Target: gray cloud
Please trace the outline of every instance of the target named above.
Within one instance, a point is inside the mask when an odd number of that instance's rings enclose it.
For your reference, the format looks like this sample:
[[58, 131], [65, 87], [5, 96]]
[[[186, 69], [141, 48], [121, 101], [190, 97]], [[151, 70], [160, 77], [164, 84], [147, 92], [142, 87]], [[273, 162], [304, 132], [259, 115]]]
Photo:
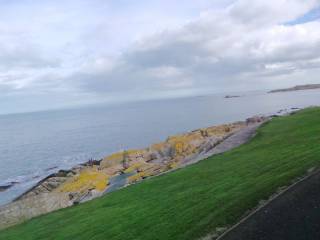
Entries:
[[[201, 1], [198, 17], [169, 18], [156, 11], [154, 15], [142, 16], [140, 10], [133, 10], [138, 15], [132, 15], [131, 21], [123, 16], [128, 13], [132, 14], [130, 9], [119, 10], [116, 5], [109, 5], [102, 1], [91, 1], [81, 1], [74, 10], [75, 1], [69, 1], [64, 7], [65, 13], [60, 13], [61, 5], [49, 5], [42, 14], [36, 16], [34, 25], [29, 25], [24, 29], [19, 21], [14, 23], [11, 29], [0, 24], [0, 73], [0, 92], [13, 95], [21, 93], [41, 99], [45, 93], [47, 101], [55, 101], [58, 97], [65, 99], [72, 95], [71, 102], [79, 103], [88, 95], [94, 101], [118, 101], [142, 98], [149, 98], [198, 94], [203, 92], [228, 91], [276, 87], [304, 82], [307, 75], [310, 82], [318, 81], [315, 73], [319, 70], [320, 32], [320, 22], [316, 21], [293, 25], [285, 24], [298, 18], [320, 4], [315, 0], [293, 0], [251, 1], [247, 0], [229, 1], [218, 1], [216, 6], [209, 5], [209, 1]], [[25, 1], [38, 10], [42, 10], [46, 4], [32, 5], [31, 1]], [[31, 6], [18, 8], [24, 17], [29, 16], [22, 10]], [[197, 4], [192, 1], [186, 3], [186, 9]], [[38, 19], [45, 19], [45, 24], [38, 23]], [[118, 9], [117, 13], [111, 14], [113, 9]], [[52, 13], [58, 14], [54, 19]]]

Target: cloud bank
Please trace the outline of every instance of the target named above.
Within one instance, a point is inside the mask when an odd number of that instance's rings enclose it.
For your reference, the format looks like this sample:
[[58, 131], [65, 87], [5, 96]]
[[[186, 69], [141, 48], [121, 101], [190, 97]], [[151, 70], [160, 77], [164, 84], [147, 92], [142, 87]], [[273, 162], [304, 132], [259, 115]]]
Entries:
[[15, 109], [19, 111], [40, 108], [105, 101], [114, 101], [174, 97], [219, 92], [262, 89], [287, 86], [306, 83], [319, 82], [320, 56], [320, 24], [319, 17], [315, 17], [320, 10], [319, 0], [287, 0], [255, 1], [249, 0], [227, 1], [186, 1], [182, 7], [177, 1], [142, 1], [134, 6], [128, 1], [69, 1], [64, 4], [60, 1], [8, 1], [0, 2], [0, 10], [6, 14], [0, 15], [0, 104], [3, 112]]

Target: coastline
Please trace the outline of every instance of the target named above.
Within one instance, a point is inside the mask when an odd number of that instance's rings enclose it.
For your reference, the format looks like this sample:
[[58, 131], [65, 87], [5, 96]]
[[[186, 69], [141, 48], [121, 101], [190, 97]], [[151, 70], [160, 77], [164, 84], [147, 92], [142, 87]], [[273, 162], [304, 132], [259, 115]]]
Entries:
[[[196, 130], [183, 134], [170, 137], [164, 142], [154, 144], [145, 149], [124, 151], [119, 153], [115, 153], [100, 160], [90, 160], [69, 170], [61, 170], [43, 179], [30, 189], [10, 203], [0, 207], [0, 215], [4, 219], [12, 219], [6, 224], [9, 226], [17, 223], [16, 218], [12, 218], [12, 214], [22, 216], [27, 219], [62, 208], [87, 201], [123, 187], [142, 181], [144, 179], [162, 174], [193, 164], [210, 156], [227, 151], [244, 143], [250, 139], [255, 132], [256, 128], [273, 117], [289, 114], [299, 109], [293, 108], [288, 110], [281, 110], [270, 116], [257, 116], [250, 118], [245, 121], [226, 124]], [[236, 139], [233, 144], [226, 142], [242, 132], [246, 132], [246, 129], [251, 129], [250, 134], [247, 135], [240, 141]], [[16, 205], [34, 209], [32, 214], [24, 212], [16, 213]], [[55, 202], [61, 204], [50, 204], [44, 209], [38, 209], [40, 205], [50, 201], [50, 199], [56, 199]], [[219, 150], [222, 144], [228, 145]], [[121, 181], [114, 181], [120, 176]], [[126, 178], [121, 178], [124, 174]]]
[[[235, 99], [225, 99], [223, 95], [204, 96], [200, 98], [190, 98], [156, 102], [124, 105], [119, 108], [111, 108], [107, 106], [90, 109], [85, 108], [81, 110], [46, 112], [0, 118], [0, 128], [5, 140], [0, 147], [2, 153], [0, 185], [6, 185], [12, 182], [19, 182], [12, 187], [0, 194], [0, 206], [8, 203], [49, 175], [55, 173], [60, 169], [68, 169], [87, 161], [91, 158], [100, 159], [116, 151], [126, 149], [140, 149], [165, 139], [169, 136], [183, 133], [195, 129], [242, 120], [257, 114], [271, 115], [281, 109], [289, 109], [293, 107], [305, 108], [309, 106], [318, 105], [320, 91], [304, 91], [272, 95], [265, 92], [242, 92], [243, 97]], [[18, 137], [21, 132], [24, 136]], [[52, 170], [52, 166], [57, 168]]]
[[292, 87], [289, 88], [277, 89], [269, 91], [268, 93], [274, 93], [289, 92], [298, 91], [309, 90], [313, 90], [320, 89], [320, 84], [308, 84], [304, 85], [299, 85]]

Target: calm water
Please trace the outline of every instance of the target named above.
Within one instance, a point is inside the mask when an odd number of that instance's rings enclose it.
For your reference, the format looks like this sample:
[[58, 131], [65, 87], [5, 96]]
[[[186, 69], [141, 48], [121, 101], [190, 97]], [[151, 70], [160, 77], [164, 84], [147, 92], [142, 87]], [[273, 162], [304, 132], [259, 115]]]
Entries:
[[135, 103], [123, 105], [104, 107], [100, 106], [80, 109], [9, 115], [0, 116], [0, 185], [14, 181], [21, 182], [7, 191], [0, 193], [0, 204], [6, 203], [30, 187], [44, 176], [56, 171], [60, 168], [69, 168], [90, 158], [100, 158], [110, 153], [129, 148], [142, 148], [152, 143], [165, 140], [167, 136], [203, 127], [241, 120], [256, 114], [271, 114], [281, 109], [295, 107], [304, 107], [312, 105], [320, 105], [320, 90], [315, 90], [306, 91], [270, 94], [262, 93], [248, 93], [239, 98], [226, 99], [221, 95]]

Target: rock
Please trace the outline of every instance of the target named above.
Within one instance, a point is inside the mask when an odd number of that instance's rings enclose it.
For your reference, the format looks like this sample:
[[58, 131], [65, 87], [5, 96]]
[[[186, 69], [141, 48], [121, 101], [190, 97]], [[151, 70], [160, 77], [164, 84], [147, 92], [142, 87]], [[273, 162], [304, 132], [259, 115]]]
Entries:
[[[83, 201], [83, 199], [91, 198], [91, 190], [95, 190], [98, 192], [104, 192], [108, 185], [109, 177], [105, 172], [98, 169], [96, 165], [93, 167], [87, 167], [82, 169], [80, 173], [64, 181], [63, 183], [51, 181], [49, 185], [50, 187], [54, 187], [54, 192], [67, 193], [72, 201], [76, 203], [79, 203]], [[98, 195], [93, 195], [96, 196]]]
[[58, 181], [50, 181], [52, 182], [48, 182], [47, 185], [47, 190], [48, 188], [50, 192], [51, 191], [56, 188], [60, 185], [60, 182]]
[[52, 175], [55, 177], [66, 177], [71, 174], [75, 175], [76, 173], [74, 171], [70, 170], [60, 170], [55, 174]]
[[204, 153], [208, 152], [212, 149], [223, 140], [220, 138], [212, 137], [214, 138], [211, 138], [205, 141], [199, 148], [199, 152], [203, 152]]
[[115, 153], [111, 155], [104, 158], [100, 163], [100, 168], [108, 168], [117, 166], [122, 164], [124, 160], [124, 151], [116, 153]]
[[89, 159], [86, 163], [80, 164], [83, 166], [99, 166], [102, 160], [101, 158], [101, 160]]
[[70, 172], [65, 176], [69, 178], [70, 177], [74, 176], [75, 174], [76, 173]]
[[0, 192], [3, 192], [7, 190], [13, 186], [14, 185], [10, 184], [8, 185], [4, 185], [0, 186]]
[[69, 198], [67, 194], [57, 193], [43, 193], [43, 194], [27, 198], [17, 201], [11, 203], [4, 206], [0, 207], [0, 230], [5, 228], [19, 223], [37, 216], [54, 211], [55, 210], [67, 207], [71, 205]]
[[71, 171], [60, 170], [58, 173], [49, 175], [27, 191], [26, 192], [15, 199], [13, 200], [16, 201], [21, 200], [29, 197], [38, 195], [43, 193], [47, 193], [51, 192], [68, 179], [67, 175], [70, 174], [74, 173]]
[[148, 155], [147, 159], [146, 157], [146, 162], [150, 162], [156, 160], [158, 157], [158, 153], [151, 150], [149, 150]]
[[20, 183], [21, 182], [13, 181], [11, 182], [10, 182], [4, 185], [0, 185], [0, 192], [3, 192], [11, 188], [15, 185]]
[[[219, 143], [240, 130], [247, 127], [247, 124], [260, 123], [266, 119], [258, 116], [249, 119], [245, 122], [239, 122], [217, 126], [203, 128], [186, 133], [168, 137], [166, 141], [154, 144], [147, 148], [138, 150], [128, 150], [115, 153], [108, 156], [100, 160], [91, 159], [85, 163], [74, 167], [70, 170], [61, 170], [54, 174], [50, 175], [39, 182], [32, 188], [15, 200], [28, 208], [30, 204], [29, 199], [40, 199], [44, 196], [51, 196], [55, 197], [62, 193], [67, 199], [69, 204], [76, 204], [84, 202], [125, 186], [142, 180], [149, 177], [158, 175], [168, 171], [173, 170], [199, 160], [203, 155], [214, 150]], [[35, 212], [43, 212], [40, 206], [32, 205]], [[61, 207], [65, 206], [64, 202]], [[57, 202], [60, 199], [56, 198]], [[114, 180], [120, 178], [120, 180]]]
[[103, 195], [103, 193], [94, 189], [93, 190], [89, 190], [88, 193], [79, 198], [78, 200], [74, 202], [74, 204], [83, 203], [91, 200], [95, 198], [99, 197]]
[[46, 172], [47, 170], [47, 172], [58, 168], [59, 167], [56, 166], [52, 167], [45, 169]]
[[242, 96], [236, 95], [226, 95], [225, 98], [238, 98]]
[[266, 120], [266, 117], [262, 116], [253, 116], [255, 117], [248, 118], [246, 121], [246, 123], [247, 125], [260, 123]]

